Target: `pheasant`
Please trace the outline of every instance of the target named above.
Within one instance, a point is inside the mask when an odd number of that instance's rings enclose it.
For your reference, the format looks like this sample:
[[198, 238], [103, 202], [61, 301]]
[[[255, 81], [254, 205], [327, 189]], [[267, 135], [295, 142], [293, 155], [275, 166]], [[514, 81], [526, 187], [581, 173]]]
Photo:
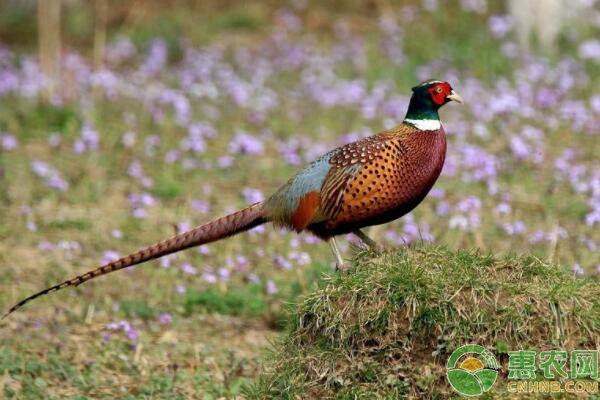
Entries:
[[414, 87], [405, 119], [399, 126], [332, 150], [308, 165], [293, 177], [269, 198], [244, 209], [179, 234], [32, 295], [15, 304], [2, 318], [7, 316], [35, 298], [72, 286], [77, 286], [96, 277], [186, 249], [226, 238], [268, 222], [300, 232], [308, 231], [330, 244], [338, 270], [346, 270], [345, 265], [337, 246], [335, 237], [342, 234], [353, 233], [369, 247], [376, 247], [377, 243], [368, 237], [361, 229], [368, 226], [381, 224], [397, 219], [414, 209], [425, 197], [441, 173], [446, 153], [446, 138], [438, 113], [439, 108], [451, 101], [462, 103], [461, 97], [454, 91], [449, 83], [437, 80], [428, 80]]

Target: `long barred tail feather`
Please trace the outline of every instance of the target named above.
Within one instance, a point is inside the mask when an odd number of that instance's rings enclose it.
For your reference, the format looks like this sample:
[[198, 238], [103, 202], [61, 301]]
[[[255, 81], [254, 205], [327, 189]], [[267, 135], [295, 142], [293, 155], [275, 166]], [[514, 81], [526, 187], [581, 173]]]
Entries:
[[220, 240], [252, 228], [267, 222], [263, 210], [263, 203], [256, 203], [250, 207], [215, 220], [142, 249], [129, 255], [56, 285], [43, 290], [28, 297], [15, 304], [1, 319], [6, 317], [29, 302], [41, 296], [72, 286], [77, 286], [91, 279], [173, 253], [192, 247]]

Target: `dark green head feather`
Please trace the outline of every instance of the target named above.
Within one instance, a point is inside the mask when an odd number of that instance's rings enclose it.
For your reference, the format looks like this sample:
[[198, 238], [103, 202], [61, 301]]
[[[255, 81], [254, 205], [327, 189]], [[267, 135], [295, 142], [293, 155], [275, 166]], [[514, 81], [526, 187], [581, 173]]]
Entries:
[[437, 104], [435, 103], [429, 90], [434, 86], [449, 85], [441, 80], [431, 79], [426, 81], [425, 81], [412, 88], [413, 93], [410, 102], [406, 117], [407, 119], [420, 120], [434, 119], [439, 120], [438, 109], [445, 103]]

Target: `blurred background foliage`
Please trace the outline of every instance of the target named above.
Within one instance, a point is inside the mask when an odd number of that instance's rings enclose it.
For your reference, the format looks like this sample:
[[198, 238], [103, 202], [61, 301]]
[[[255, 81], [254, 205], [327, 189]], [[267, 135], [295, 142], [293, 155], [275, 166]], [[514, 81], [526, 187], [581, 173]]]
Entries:
[[[411, 88], [417, 81], [434, 77], [449, 80], [466, 101], [465, 107], [446, 107], [441, 113], [450, 143], [444, 174], [426, 201], [403, 220], [371, 229], [371, 234], [391, 248], [431, 241], [454, 248], [475, 248], [504, 255], [525, 252], [563, 265], [576, 275], [595, 276], [600, 269], [600, 172], [597, 161], [600, 148], [600, 12], [597, 0], [519, 0], [232, 1], [3, 0], [0, 4], [0, 301], [3, 310], [25, 295], [150, 243], [264, 198], [303, 165], [331, 148], [395, 125], [403, 119]], [[288, 317], [286, 307], [312, 291], [332, 269], [329, 249], [308, 235], [298, 236], [269, 227], [144, 266], [123, 271], [37, 302], [2, 323], [0, 334], [0, 393], [13, 398], [231, 398], [259, 373], [266, 343], [280, 335]], [[354, 250], [343, 239], [344, 255], [351, 258]]]

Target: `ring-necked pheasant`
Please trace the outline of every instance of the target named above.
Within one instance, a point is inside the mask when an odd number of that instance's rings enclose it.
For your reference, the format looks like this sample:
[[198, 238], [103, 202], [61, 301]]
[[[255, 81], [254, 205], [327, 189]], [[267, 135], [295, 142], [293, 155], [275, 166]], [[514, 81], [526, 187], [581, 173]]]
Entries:
[[361, 231], [363, 227], [385, 223], [401, 217], [419, 204], [430, 190], [440, 174], [445, 160], [446, 146], [445, 134], [438, 115], [439, 108], [450, 101], [462, 102], [461, 97], [453, 91], [449, 83], [430, 79], [414, 87], [405, 120], [397, 127], [332, 150], [307, 166], [293, 177], [267, 200], [157, 243], [86, 273], [32, 295], [13, 306], [3, 318], [37, 297], [71, 286], [76, 286], [93, 278], [188, 248], [219, 240], [250, 229], [267, 222], [288, 227], [298, 232], [309, 231], [329, 243], [335, 256], [337, 268], [341, 270], [345, 269], [344, 263], [336, 244], [335, 235], [354, 233], [368, 246], [373, 247], [377, 244]]

